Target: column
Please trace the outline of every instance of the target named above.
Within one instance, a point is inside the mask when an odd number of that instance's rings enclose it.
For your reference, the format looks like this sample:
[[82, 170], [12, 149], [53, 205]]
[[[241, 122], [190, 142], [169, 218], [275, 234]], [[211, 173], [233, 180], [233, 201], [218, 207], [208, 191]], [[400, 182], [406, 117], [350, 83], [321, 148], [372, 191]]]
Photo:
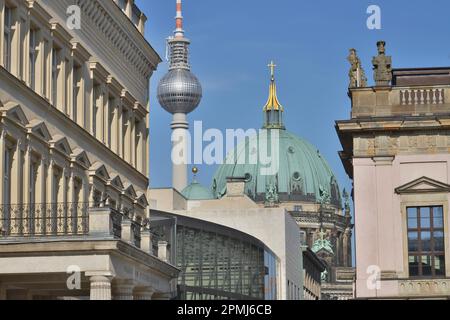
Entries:
[[76, 229], [77, 221], [77, 215], [78, 211], [77, 209], [78, 203], [75, 203], [75, 177], [73, 172], [71, 172], [69, 178], [68, 188], [67, 211], [67, 230], [69, 234], [76, 234], [77, 232], [77, 227]]
[[73, 88], [74, 82], [73, 80], [74, 68], [73, 69], [74, 64], [73, 57], [69, 54], [68, 54], [66, 62], [65, 84], [66, 88], [66, 98], [65, 103], [66, 109], [66, 113], [75, 123], [76, 121], [75, 116], [73, 108]]
[[24, 24], [20, 22], [24, 38], [22, 43], [19, 42], [19, 46], [21, 46], [22, 50], [23, 75], [23, 79], [27, 85], [27, 86], [31, 86], [31, 81], [30, 74], [31, 66], [29, 56], [31, 47], [30, 46], [30, 41], [31, 37], [30, 28], [31, 26], [30, 21], [30, 17], [31, 13], [27, 12], [26, 16], [27, 16], [26, 24]]
[[119, 140], [120, 139], [119, 134], [119, 120], [118, 122], [119, 116], [119, 108], [117, 103], [117, 99], [116, 98], [112, 100], [114, 105], [110, 106], [113, 110], [112, 109], [112, 113], [111, 140], [111, 150], [116, 153], [118, 154], [118, 150]]
[[[28, 60], [28, 52], [27, 50], [28, 46], [25, 40], [27, 39], [26, 36], [27, 30], [29, 29], [29, 25], [28, 18], [26, 13], [22, 16], [26, 17], [26, 22], [23, 24], [21, 20], [22, 14], [20, 6], [18, 9], [14, 10], [13, 17], [13, 29], [14, 29], [12, 41], [11, 64], [11, 73], [20, 79], [26, 79], [26, 71], [25, 64]], [[21, 44], [25, 42], [24, 46]]]
[[130, 118], [130, 126], [131, 130], [130, 135], [130, 157], [131, 155], [130, 164], [135, 167], [136, 167], [136, 133], [135, 116], [134, 112], [132, 112]]
[[36, 59], [35, 72], [35, 90], [39, 95], [44, 96], [45, 96], [43, 79], [44, 79], [43, 75], [44, 69], [44, 60], [45, 54], [43, 36], [43, 30], [39, 30], [36, 35], [36, 44], [37, 50], [36, 55], [37, 55]]
[[139, 20], [138, 29], [140, 32], [140, 33], [144, 35], [145, 33], [145, 24], [147, 20], [147, 17], [142, 13]]
[[112, 291], [113, 295], [113, 300], [134, 300], [133, 291], [135, 286], [133, 280], [117, 280], [113, 282], [113, 287]]
[[44, 233], [51, 233], [52, 229], [50, 225], [53, 218], [53, 214], [52, 213], [54, 205], [52, 205], [56, 202], [55, 195], [55, 187], [56, 189], [55, 183], [54, 160], [50, 159], [47, 170], [47, 195], [46, 193], [47, 199], [45, 209], [45, 214], [42, 215], [45, 216], [42, 227]]
[[[4, 205], [8, 205], [10, 203], [4, 203], [7, 201], [4, 199], [5, 195], [5, 189], [4, 191], [5, 183], [5, 168], [6, 162], [5, 164], [6, 144], [6, 132], [1, 128], [0, 135], [0, 184], [1, 188], [0, 193], [0, 204]], [[0, 232], [5, 231], [7, 225], [3, 219], [6, 219], [8, 215], [6, 206], [0, 209]], [[0, 300], [1, 298], [1, 285], [0, 287]]]
[[149, 287], [139, 287], [134, 290], [134, 300], [145, 301], [152, 300], [152, 297], [154, 293], [155, 292], [153, 288]]
[[66, 97], [68, 88], [67, 87], [67, 70], [66, 49], [61, 49], [60, 58], [60, 68], [57, 81], [58, 81], [57, 89], [58, 93], [57, 98], [57, 108], [62, 112], [67, 114]]
[[13, 159], [11, 174], [11, 203], [12, 205], [10, 210], [11, 226], [11, 235], [18, 235], [22, 234], [22, 230], [21, 221], [23, 211], [21, 207], [23, 203], [23, 193], [22, 195], [24, 189], [23, 184], [23, 159], [22, 142], [18, 141], [16, 146], [16, 150], [14, 154]]
[[131, 130], [130, 119], [132, 110], [128, 109], [127, 110], [123, 115], [123, 122], [125, 126], [124, 140], [123, 144], [124, 148], [123, 147], [124, 151], [123, 157], [126, 162], [131, 163], [130, 143], [131, 139]]
[[120, 102], [118, 106], [118, 116], [117, 120], [118, 136], [117, 154], [122, 158], [124, 158], [124, 154], [123, 149], [124, 141], [123, 122], [123, 112], [122, 99], [119, 99]]
[[96, 275], [90, 277], [90, 300], [98, 301], [103, 300], [111, 300], [111, 280], [112, 280], [110, 276]]
[[109, 128], [109, 107], [108, 90], [106, 86], [107, 85], [102, 85], [103, 90], [101, 91], [103, 92], [102, 97], [102, 130], [102, 140], [103, 144], [108, 145], [109, 133], [108, 126]]
[[[4, 186], [5, 176], [5, 163], [6, 143], [6, 134], [5, 130], [1, 129], [0, 134], [0, 184], [2, 188], [0, 192], [0, 204], [5, 204], [4, 193], [4, 189], [3, 191]], [[0, 218], [0, 224], [1, 222], [1, 216]], [[0, 227], [1, 229], [1, 224]]]
[[13, 158], [11, 174], [12, 174], [11, 179], [11, 203], [17, 205], [22, 204], [23, 199], [22, 195], [23, 191], [23, 154], [22, 147], [23, 143], [19, 140], [16, 145], [16, 149], [14, 153]]
[[132, 15], [132, 9], [134, 1], [132, 0], [126, 0], [127, 2], [125, 12], [127, 16], [131, 19]]
[[35, 216], [34, 229], [37, 234], [42, 234], [45, 229], [43, 229], [44, 223], [45, 210], [46, 196], [46, 159], [42, 156], [41, 156], [39, 168], [38, 168], [36, 188], [36, 201], [38, 204], [35, 211]]
[[31, 194], [33, 191], [31, 187], [32, 180], [31, 167], [31, 151], [32, 151], [30, 146], [26, 146], [24, 158], [23, 173], [23, 179], [22, 181], [23, 185], [22, 189], [24, 193], [24, 205], [22, 209], [22, 225], [24, 234], [26, 234], [30, 231], [29, 228], [29, 223], [31, 216], [31, 211], [34, 204], [34, 200]]

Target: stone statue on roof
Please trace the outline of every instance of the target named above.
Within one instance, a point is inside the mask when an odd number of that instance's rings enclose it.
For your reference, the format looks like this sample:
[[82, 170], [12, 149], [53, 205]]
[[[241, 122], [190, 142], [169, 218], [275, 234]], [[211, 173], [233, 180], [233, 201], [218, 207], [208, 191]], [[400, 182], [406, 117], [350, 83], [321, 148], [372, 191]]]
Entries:
[[346, 190], [345, 188], [343, 192], [344, 204], [345, 204], [344, 207], [345, 211], [350, 210], [350, 196]]
[[266, 186], [265, 205], [268, 207], [273, 207], [279, 203], [279, 199], [278, 192], [276, 184], [272, 181]]
[[349, 88], [367, 87], [367, 78], [366, 76], [360, 60], [355, 49], [351, 48], [353, 49], [350, 49], [350, 53], [347, 59], [350, 63], [351, 66], [349, 72]]
[[385, 47], [386, 43], [383, 41], [377, 41], [378, 52], [378, 56], [374, 57], [372, 62], [374, 71], [374, 78], [376, 86], [389, 86], [392, 80], [392, 60], [391, 56], [385, 56]]
[[330, 203], [331, 200], [329, 192], [323, 186], [319, 186], [319, 203], [323, 205], [331, 204]]
[[329, 254], [334, 255], [334, 252], [333, 247], [331, 241], [327, 238], [327, 234], [325, 233], [323, 229], [319, 232], [319, 239], [316, 240], [313, 245], [311, 249], [314, 253], [317, 253], [323, 250], [327, 252]]

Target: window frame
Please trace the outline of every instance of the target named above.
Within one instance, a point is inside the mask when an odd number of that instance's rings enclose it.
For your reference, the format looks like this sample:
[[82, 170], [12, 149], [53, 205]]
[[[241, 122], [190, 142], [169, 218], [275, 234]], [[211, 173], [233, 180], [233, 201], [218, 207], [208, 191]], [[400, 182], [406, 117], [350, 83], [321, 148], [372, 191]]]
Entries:
[[[445, 242], [445, 226], [444, 205], [422, 205], [420, 206], [406, 206], [407, 232], [408, 271], [411, 278], [440, 278], [445, 277], [446, 270], [445, 267], [446, 254], [445, 249], [446, 249]], [[439, 232], [444, 235], [443, 243], [444, 241], [444, 246], [443, 250], [435, 250], [436, 240], [434, 234]], [[435, 262], [437, 257], [443, 257], [444, 265], [444, 274], [436, 274]], [[410, 233], [417, 233], [417, 251], [410, 251], [410, 239], [409, 237]], [[411, 275], [410, 257], [416, 257], [418, 262], [417, 271], [417, 275]], [[424, 265], [422, 262], [423, 257], [431, 257], [430, 274], [425, 274], [424, 269]], [[442, 216], [441, 227], [436, 227], [434, 224], [435, 216], [440, 208]], [[424, 248], [423, 249], [424, 241], [422, 237], [426, 233], [430, 233], [430, 247], [428, 250]], [[423, 218], [422, 216], [424, 209], [427, 211], [428, 215], [427, 226], [422, 226]], [[414, 210], [415, 218], [415, 226], [410, 226], [410, 210]]]
[[[445, 261], [445, 276], [440, 277], [439, 279], [450, 279], [450, 246], [449, 221], [449, 199], [450, 193], [446, 190], [437, 189], [434, 191], [421, 191], [421, 190], [399, 193], [399, 211], [397, 223], [400, 225], [401, 231], [395, 238], [399, 243], [399, 248], [394, 252], [398, 252], [401, 256], [398, 262], [402, 267], [400, 270], [397, 270], [397, 276], [398, 280], [423, 281], [419, 278], [415, 277], [410, 277], [409, 270], [408, 241], [408, 235], [407, 231], [408, 227], [407, 222], [407, 214], [406, 209], [407, 207], [426, 206], [443, 206], [444, 210], [444, 221]], [[426, 277], [423, 280], [431, 281], [434, 278]]]
[[4, 31], [3, 32], [3, 53], [2, 51], [3, 59], [3, 65], [5, 69], [11, 72], [12, 62], [12, 51], [13, 29], [13, 12], [14, 8], [7, 5], [4, 6], [4, 11], [3, 15], [4, 19], [3, 24]]
[[32, 90], [36, 90], [36, 72], [37, 62], [39, 50], [38, 45], [39, 45], [38, 36], [39, 29], [34, 26], [30, 26], [29, 33], [29, 54], [28, 52], [29, 58], [29, 79], [30, 87]]

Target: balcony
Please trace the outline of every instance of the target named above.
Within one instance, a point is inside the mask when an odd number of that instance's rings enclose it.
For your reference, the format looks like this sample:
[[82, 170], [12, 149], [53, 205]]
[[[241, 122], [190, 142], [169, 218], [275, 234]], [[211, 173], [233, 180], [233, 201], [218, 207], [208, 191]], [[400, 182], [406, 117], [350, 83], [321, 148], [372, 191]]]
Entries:
[[[142, 212], [131, 210], [116, 210], [107, 206], [93, 207], [86, 203], [50, 203], [52, 204], [0, 205], [0, 281], [5, 293], [2, 299], [39, 299], [52, 300], [68, 297], [75, 299], [108, 300], [113, 298], [117, 300], [132, 300], [169, 299], [175, 294], [171, 281], [177, 279], [179, 270], [168, 262], [164, 253], [164, 243], [160, 244], [161, 257], [155, 257], [148, 220], [141, 217]], [[72, 289], [68, 284], [68, 276], [74, 272], [80, 273], [78, 288]]]
[[[134, 210], [126, 210], [122, 212], [108, 207], [90, 207], [88, 203], [50, 203], [46, 204], [0, 205], [0, 241], [19, 242], [26, 242], [30, 239], [48, 238], [57, 239], [109, 239], [122, 240], [136, 247], [153, 253], [147, 221], [135, 215]], [[148, 241], [148, 245], [142, 242]]]

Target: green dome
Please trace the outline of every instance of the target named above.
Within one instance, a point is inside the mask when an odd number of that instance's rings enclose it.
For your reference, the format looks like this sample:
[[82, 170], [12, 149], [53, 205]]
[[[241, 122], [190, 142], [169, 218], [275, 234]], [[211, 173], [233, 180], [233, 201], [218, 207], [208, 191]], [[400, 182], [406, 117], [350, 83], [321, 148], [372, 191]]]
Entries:
[[[250, 161], [252, 155], [259, 154], [255, 146], [259, 146], [260, 138], [256, 136], [246, 138], [245, 142], [240, 143], [235, 150], [228, 154], [225, 164], [221, 165], [214, 176], [212, 190], [215, 197], [219, 198], [226, 194], [227, 178], [245, 178], [246, 183], [245, 191], [248, 196], [257, 202], [266, 201], [266, 192], [275, 191], [277, 201], [282, 202], [290, 201], [318, 203], [325, 190], [329, 197], [329, 202], [337, 207], [341, 208], [341, 199], [338, 185], [335, 177], [327, 162], [313, 145], [308, 142], [285, 130], [277, 130], [279, 134], [279, 169], [277, 174], [270, 176], [261, 174], [264, 167], [259, 161]], [[271, 157], [270, 144], [270, 139], [268, 139], [267, 154]], [[275, 129], [268, 131], [270, 135]], [[270, 192], [272, 196], [274, 192]]]
[[211, 191], [201, 185], [195, 181], [187, 187], [182, 191], [182, 194], [186, 199], [191, 200], [209, 200], [214, 199], [214, 196]]

